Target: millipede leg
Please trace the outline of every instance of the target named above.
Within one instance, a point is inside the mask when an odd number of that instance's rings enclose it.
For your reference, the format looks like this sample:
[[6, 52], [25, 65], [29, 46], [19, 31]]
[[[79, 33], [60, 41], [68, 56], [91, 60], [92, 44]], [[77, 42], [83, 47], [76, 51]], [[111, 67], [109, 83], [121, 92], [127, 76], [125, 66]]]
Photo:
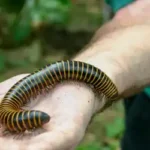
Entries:
[[13, 138], [14, 139], [19, 139], [23, 137], [24, 133], [24, 131], [21, 132], [11, 131], [6, 128], [4, 130], [3, 128], [2, 135], [3, 136], [11, 136], [12, 134]]
[[2, 135], [3, 136], [7, 136], [13, 133], [14, 132], [9, 131], [6, 127], [4, 130], [3, 128]]
[[35, 136], [40, 135], [38, 134], [42, 133], [41, 129], [39, 128], [35, 130], [35, 133], [34, 131], [32, 135]]
[[24, 135], [25, 132], [23, 131], [21, 132], [15, 133], [14, 137], [13, 138], [13, 139], [17, 139], [18, 141], [18, 139], [22, 139]]
[[44, 132], [46, 132], [46, 130], [41, 127], [36, 128], [30, 129], [28, 131], [30, 132], [28, 133], [32, 135], [30, 136], [36, 136]]
[[47, 87], [45, 90], [46, 94], [47, 93], [53, 88], [51, 87]]

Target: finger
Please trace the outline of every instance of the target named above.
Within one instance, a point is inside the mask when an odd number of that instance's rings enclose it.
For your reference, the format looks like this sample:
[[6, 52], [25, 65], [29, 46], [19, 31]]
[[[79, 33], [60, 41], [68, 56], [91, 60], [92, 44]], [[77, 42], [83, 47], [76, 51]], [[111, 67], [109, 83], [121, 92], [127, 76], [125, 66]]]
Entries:
[[[12, 138], [1, 138], [0, 136], [0, 143], [3, 143], [3, 147], [1, 147], [1, 150], [9, 150], [11, 144], [11, 148], [17, 150], [74, 150], [77, 144], [74, 144], [74, 136], [70, 134], [66, 134], [62, 132], [58, 131], [54, 131], [50, 133], [46, 133], [39, 136], [40, 137], [32, 138], [30, 136], [30, 138], [23, 140], [16, 140]], [[77, 135], [76, 138], [78, 138]]]
[[[79, 134], [73, 130], [72, 131], [70, 130], [66, 132], [55, 130], [57, 131], [48, 132], [50, 133], [45, 133], [34, 138], [29, 141], [27, 145], [28, 145], [26, 149], [29, 150], [73, 150], [78, 143], [80, 142], [83, 137], [83, 132]], [[74, 140], [74, 139], [78, 139], [79, 140]]]

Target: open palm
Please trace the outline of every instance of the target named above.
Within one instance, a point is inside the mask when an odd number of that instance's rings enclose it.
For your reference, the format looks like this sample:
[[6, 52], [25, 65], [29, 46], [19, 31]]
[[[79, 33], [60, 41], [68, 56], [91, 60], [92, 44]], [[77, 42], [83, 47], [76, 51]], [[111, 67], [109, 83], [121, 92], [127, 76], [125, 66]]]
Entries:
[[[53, 88], [46, 94], [40, 95], [36, 99], [32, 101], [37, 103], [29, 104], [29, 109], [40, 110], [45, 112], [49, 114], [51, 118], [50, 122], [43, 127], [46, 131], [39, 134], [28, 136], [24, 135], [23, 139], [14, 139], [13, 136], [0, 136], [0, 149], [3, 150], [15, 149], [16, 150], [73, 150], [79, 143], [82, 139], [84, 135], [86, 129], [92, 116], [96, 111], [99, 107], [100, 103], [99, 102], [90, 88], [83, 84], [79, 83], [67, 82], [63, 82], [65, 83], [59, 84]], [[0, 84], [0, 93], [1, 99], [12, 85], [25, 76], [27, 75], [25, 74], [19, 75], [5, 81]], [[36, 130], [32, 133], [38, 133]], [[1, 132], [2, 134], [2, 129]]]

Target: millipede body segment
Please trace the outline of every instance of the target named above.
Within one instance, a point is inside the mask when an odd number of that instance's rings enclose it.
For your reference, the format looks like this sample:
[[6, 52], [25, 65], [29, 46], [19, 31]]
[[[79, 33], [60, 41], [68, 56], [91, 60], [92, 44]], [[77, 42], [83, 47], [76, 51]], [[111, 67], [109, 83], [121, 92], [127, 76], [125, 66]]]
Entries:
[[16, 132], [18, 133], [23, 132], [27, 130], [40, 127], [44, 124], [50, 121], [50, 116], [47, 114], [41, 111], [31, 110], [22, 110], [21, 107], [28, 103], [31, 99], [33, 97], [34, 97], [49, 87], [54, 85], [59, 82], [65, 80], [74, 80], [84, 82], [93, 85], [94, 89], [99, 92], [104, 94], [108, 99], [114, 99], [118, 96], [118, 92], [115, 86], [111, 81], [106, 74], [99, 69], [89, 64], [82, 62], [76, 61], [72, 61], [66, 60], [68, 61], [61, 61], [48, 65], [41, 69], [27, 76], [19, 81], [11, 87], [4, 97], [0, 105], [0, 123], [6, 127], [6, 129], [12, 132]]

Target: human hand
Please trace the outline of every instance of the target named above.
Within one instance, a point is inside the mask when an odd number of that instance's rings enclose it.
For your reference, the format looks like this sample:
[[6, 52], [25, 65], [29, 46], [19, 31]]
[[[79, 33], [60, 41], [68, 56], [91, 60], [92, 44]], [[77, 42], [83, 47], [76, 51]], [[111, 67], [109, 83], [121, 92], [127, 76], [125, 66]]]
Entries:
[[[79, 143], [82, 139], [93, 114], [98, 110], [99, 110], [102, 105], [99, 99], [94, 93], [88, 86], [81, 83], [71, 82], [65, 82], [60, 84], [59, 84], [48, 93], [49, 94], [39, 96], [36, 100], [41, 101], [31, 108], [31, 109], [44, 111], [50, 115], [51, 119], [49, 123], [44, 126], [47, 131], [44, 133], [36, 135], [38, 136], [31, 135], [33, 136], [24, 136], [23, 139], [13, 139], [13, 136], [0, 136], [0, 149], [3, 150], [15, 149], [16, 150], [74, 150]], [[0, 95], [1, 99], [10, 88], [15, 83], [22, 78], [26, 76], [26, 74], [22, 74], [24, 75], [19, 75], [9, 79], [1, 83], [0, 84]], [[29, 109], [32, 104], [29, 105]], [[2, 129], [1, 132], [2, 134]]]

